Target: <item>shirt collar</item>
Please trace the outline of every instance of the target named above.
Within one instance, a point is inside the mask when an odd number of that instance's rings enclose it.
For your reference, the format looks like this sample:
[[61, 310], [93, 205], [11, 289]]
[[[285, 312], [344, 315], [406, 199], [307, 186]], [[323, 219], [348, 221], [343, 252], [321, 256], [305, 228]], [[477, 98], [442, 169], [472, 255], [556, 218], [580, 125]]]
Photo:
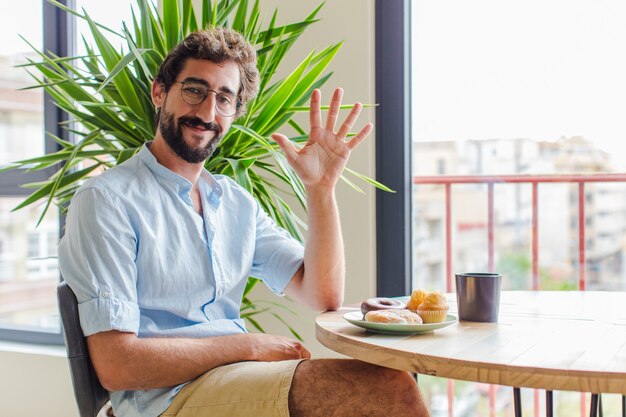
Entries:
[[[152, 141], [144, 143], [137, 155], [153, 174], [161, 178], [178, 186], [181, 192], [190, 192], [193, 184], [185, 178], [177, 174], [159, 163], [154, 155], [150, 152], [149, 147], [152, 143]], [[219, 184], [215, 177], [205, 169], [201, 173], [200, 178], [208, 185], [212, 192], [211, 197], [211, 201], [219, 200], [223, 193], [222, 187]]]

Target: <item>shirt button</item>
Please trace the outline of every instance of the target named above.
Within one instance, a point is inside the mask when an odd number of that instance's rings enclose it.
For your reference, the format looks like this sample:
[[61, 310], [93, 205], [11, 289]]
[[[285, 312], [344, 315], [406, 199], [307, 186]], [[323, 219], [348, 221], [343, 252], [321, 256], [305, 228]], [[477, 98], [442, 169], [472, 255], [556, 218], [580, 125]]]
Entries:
[[223, 293], [223, 289], [219, 289], [218, 291], [218, 295], [220, 295], [220, 297]]
[[108, 298], [110, 294], [108, 291], [103, 291], [101, 294], [103, 298]]

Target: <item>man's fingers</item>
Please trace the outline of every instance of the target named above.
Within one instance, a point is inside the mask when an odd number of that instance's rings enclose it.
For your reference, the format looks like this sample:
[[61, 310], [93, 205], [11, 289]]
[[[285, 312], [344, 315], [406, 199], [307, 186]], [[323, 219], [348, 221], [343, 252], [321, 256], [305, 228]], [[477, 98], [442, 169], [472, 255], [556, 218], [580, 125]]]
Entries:
[[295, 346], [296, 349], [299, 353], [300, 358], [309, 359], [311, 358], [311, 354], [301, 343], [297, 342], [296, 341]]
[[360, 132], [356, 135], [349, 141], [347, 143], [348, 149], [352, 150], [358, 146], [371, 132], [373, 129], [373, 125], [372, 123], [368, 123], [367, 125], [362, 128]]
[[310, 359], [311, 358], [311, 354], [307, 349], [303, 347], [301, 351], [301, 358], [308, 359]]
[[345, 138], [354, 124], [358, 117], [362, 109], [362, 104], [357, 102], [353, 107], [346, 119], [337, 133], [337, 138], [341, 139]]
[[277, 133], [270, 135], [278, 144], [289, 161], [293, 161], [297, 156], [297, 150], [293, 143], [284, 135]]
[[327, 116], [326, 126], [326, 130], [334, 132], [335, 127], [338, 116], [343, 95], [343, 90], [340, 88], [336, 88], [333, 94], [330, 104]]
[[309, 351], [299, 342], [288, 338], [283, 346], [284, 350], [283, 353], [285, 358], [280, 360], [289, 359], [310, 359], [311, 355]]
[[321, 93], [319, 89], [314, 89], [311, 96], [310, 107], [310, 125], [311, 129], [317, 128], [321, 128], [321, 111], [320, 107], [321, 97]]

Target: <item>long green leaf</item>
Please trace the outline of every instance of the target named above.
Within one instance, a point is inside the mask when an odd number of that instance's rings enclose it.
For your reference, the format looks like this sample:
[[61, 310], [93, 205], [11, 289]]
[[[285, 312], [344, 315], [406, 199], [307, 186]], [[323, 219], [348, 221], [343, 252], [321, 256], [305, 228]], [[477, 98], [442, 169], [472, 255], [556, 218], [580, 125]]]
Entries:
[[[228, 18], [231, 13], [236, 7], [241, 0], [235, 0], [231, 1], [221, 1], [218, 8], [218, 14], [215, 21], [213, 26], [225, 26], [232, 27], [232, 25], [228, 25]], [[216, 4], [217, 7], [217, 1]]]
[[248, 0], [241, 0], [237, 2], [238, 4], [237, 10], [231, 27], [235, 30], [241, 33], [245, 33], [246, 29], [246, 18], [248, 7]]
[[264, 130], [259, 129], [260, 133], [274, 132], [277, 127], [282, 125], [291, 118], [288, 109], [298, 104], [301, 98], [310, 91], [312, 87], [334, 57], [341, 47], [341, 43], [326, 49], [311, 59], [318, 62], [306, 73], [290, 95], [285, 101], [281, 110], [281, 117], [276, 118], [270, 123], [266, 125]]
[[282, 108], [289, 98], [292, 92], [297, 86], [298, 82], [303, 75], [314, 53], [310, 53], [305, 59], [281, 84], [256, 119], [252, 126], [253, 129], [263, 135], [265, 127], [269, 125], [274, 117]]
[[278, 27], [275, 27], [269, 30], [265, 31], [259, 33], [257, 43], [266, 42], [276, 36], [276, 34], [281, 33], [288, 34], [296, 32], [296, 33], [301, 32], [309, 26], [319, 20], [315, 20], [311, 19], [300, 22]]
[[[21, 203], [11, 211], [16, 211], [44, 198], [54, 198], [49, 194], [54, 184], [55, 183], [51, 181], [44, 186], [43, 186], [33, 193]], [[59, 185], [60, 187], [64, 187], [77, 181], [85, 177], [90, 173], [99, 167], [97, 164], [96, 165], [90, 166], [82, 170], [74, 172], [63, 177]]]
[[300, 203], [302, 207], [306, 207], [306, 193], [304, 187], [299, 179], [293, 170], [289, 165], [284, 156], [281, 152], [273, 151], [272, 154], [274, 158], [284, 174], [289, 178], [289, 184], [293, 190]]
[[122, 71], [133, 62], [137, 59], [137, 56], [146, 52], [147, 52], [146, 49], [132, 51], [128, 53], [118, 62], [105, 79], [101, 84], [96, 92], [100, 93], [103, 88]]
[[375, 187], [384, 191], [394, 193], [396, 192], [383, 184], [366, 176], [346, 167], [344, 170], [366, 182], [369, 183]]
[[178, 0], [162, 0], [161, 4], [163, 12], [162, 21], [163, 19], [163, 28], [166, 42], [166, 46], [168, 50], [172, 49], [181, 39], [181, 25], [180, 19], [181, 19]]
[[253, 192], [253, 188], [251, 180], [248, 171], [250, 167], [255, 161], [255, 159], [237, 159], [227, 158], [227, 160], [231, 166], [233, 170], [235, 181], [249, 192], [251, 193]]
[[[102, 34], [93, 20], [86, 14], [84, 14], [89, 24], [93, 37], [101, 52], [105, 65], [109, 71], [113, 71], [120, 60], [120, 57], [111, 44]], [[135, 90], [134, 86], [131, 82], [126, 69], [124, 69], [117, 73], [113, 80], [117, 90], [124, 101], [125, 104], [132, 108], [140, 108], [141, 105], [137, 98], [137, 93]]]
[[279, 315], [276, 313], [272, 312], [271, 315], [278, 319], [282, 324], [286, 326], [291, 333], [296, 339], [300, 341], [304, 341], [304, 340], [298, 332], [290, 325]]
[[231, 128], [238, 130], [244, 133], [254, 139], [266, 149], [271, 150], [273, 149], [268, 140], [253, 130], [243, 125], [233, 124]]
[[265, 333], [265, 331], [261, 325], [249, 315], [242, 315], [242, 318], [251, 323], [255, 329], [256, 328], [259, 331], [263, 333]]
[[197, 24], [196, 17], [194, 12], [193, 5], [191, 1], [183, 1], [183, 21], [181, 37], [188, 33], [196, 31], [198, 29]]

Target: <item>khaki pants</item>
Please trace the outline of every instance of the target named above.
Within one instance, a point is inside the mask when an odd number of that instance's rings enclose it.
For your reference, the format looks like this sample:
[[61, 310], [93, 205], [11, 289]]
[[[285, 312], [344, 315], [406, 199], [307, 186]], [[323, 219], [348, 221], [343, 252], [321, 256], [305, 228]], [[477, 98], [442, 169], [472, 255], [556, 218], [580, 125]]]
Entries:
[[283, 417], [289, 417], [288, 400], [289, 392], [294, 373], [301, 360], [291, 360], [276, 362], [241, 362], [216, 368], [202, 375], [182, 388], [166, 411], [162, 415], [162, 417]]

